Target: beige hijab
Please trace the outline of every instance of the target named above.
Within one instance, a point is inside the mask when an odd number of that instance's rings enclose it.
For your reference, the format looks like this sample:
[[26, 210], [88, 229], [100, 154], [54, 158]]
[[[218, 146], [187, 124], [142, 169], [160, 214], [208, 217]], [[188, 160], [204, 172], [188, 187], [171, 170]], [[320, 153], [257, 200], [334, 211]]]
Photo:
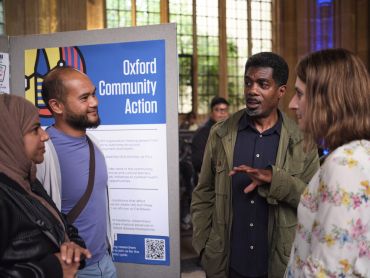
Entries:
[[22, 97], [5, 94], [0, 94], [0, 171], [18, 183], [28, 191], [30, 191], [30, 182], [35, 180], [36, 176], [36, 166], [29, 158], [28, 160], [25, 150], [23, 140], [23, 136], [32, 130], [32, 126], [38, 119], [38, 113], [37, 109], [33, 104]]

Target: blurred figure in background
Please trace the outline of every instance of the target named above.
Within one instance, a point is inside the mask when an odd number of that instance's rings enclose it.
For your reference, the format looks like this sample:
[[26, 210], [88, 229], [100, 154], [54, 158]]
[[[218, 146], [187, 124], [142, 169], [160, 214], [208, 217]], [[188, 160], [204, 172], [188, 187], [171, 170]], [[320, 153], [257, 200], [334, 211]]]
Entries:
[[196, 119], [197, 119], [196, 115], [194, 112], [190, 112], [186, 114], [184, 119], [182, 123], [180, 124], [179, 129], [182, 130], [195, 131], [198, 127], [197, 122], [196, 124]]
[[206, 123], [197, 130], [193, 137], [192, 142], [192, 146], [191, 150], [192, 156], [192, 162], [194, 169], [196, 173], [196, 178], [195, 185], [197, 182], [197, 177], [201, 169], [202, 162], [205, 148], [207, 141], [211, 128], [216, 122], [224, 120], [229, 116], [228, 110], [229, 106], [229, 103], [225, 98], [215, 96], [212, 100], [210, 104], [210, 113], [209, 118]]

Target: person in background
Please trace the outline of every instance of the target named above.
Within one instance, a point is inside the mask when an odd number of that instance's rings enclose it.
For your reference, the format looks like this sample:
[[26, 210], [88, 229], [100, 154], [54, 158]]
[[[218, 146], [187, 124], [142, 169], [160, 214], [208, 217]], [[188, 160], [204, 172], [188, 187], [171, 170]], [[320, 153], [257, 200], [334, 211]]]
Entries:
[[198, 125], [196, 123], [196, 114], [192, 111], [185, 115], [184, 121], [180, 124], [179, 129], [182, 130], [195, 131], [198, 127]]
[[[77, 217], [74, 222], [92, 255], [87, 261], [84, 269], [78, 272], [78, 277], [116, 277], [116, 271], [110, 252], [110, 227], [108, 203], [108, 173], [104, 156], [93, 136], [86, 134], [86, 129], [98, 127], [100, 123], [98, 111], [98, 103], [95, 87], [87, 75], [71, 67], [58, 67], [47, 73], [42, 86], [42, 98], [52, 113], [56, 123], [46, 129], [51, 140], [47, 146], [44, 163], [39, 166], [37, 175], [49, 193], [60, 207], [62, 212], [67, 214], [76, 207], [87, 187], [90, 170], [93, 171], [94, 180], [91, 194], [85, 206]], [[95, 158], [95, 167], [94, 171], [89, 167], [90, 161], [90, 145]]]
[[323, 149], [328, 149], [329, 153], [318, 171], [314, 176], [302, 195], [298, 208], [298, 225], [289, 263], [285, 277], [370, 277], [370, 116], [370, 81], [368, 71], [359, 57], [344, 49], [328, 49], [309, 54], [297, 64], [296, 92], [290, 103], [289, 107], [296, 112], [300, 129], [304, 132], [306, 141], [306, 148], [311, 148], [321, 141]]
[[283, 277], [289, 257], [289, 253], [293, 242], [296, 222], [296, 210], [300, 196], [319, 166], [318, 153], [315, 148], [306, 153], [303, 148], [303, 136], [295, 123], [278, 110], [279, 101], [285, 94], [288, 77], [288, 66], [284, 59], [275, 53], [263, 52], [252, 56], [246, 61], [244, 79], [244, 91], [246, 108], [237, 112], [224, 121], [216, 123], [212, 128], [207, 143], [198, 184], [193, 192], [191, 206], [193, 226], [193, 246], [201, 258], [202, 265], [208, 277], [214, 278], [273, 277], [279, 278]]
[[[210, 113], [209, 118], [205, 124], [199, 128], [197, 130], [193, 136], [192, 140], [191, 149], [192, 164], [196, 173], [196, 178], [200, 172], [204, 153], [206, 144], [211, 128], [216, 122], [224, 120], [229, 116], [228, 110], [229, 104], [227, 100], [221, 97], [216, 96], [211, 100], [210, 107]], [[197, 182], [197, 178], [195, 183]]]
[[34, 105], [22, 97], [0, 93], [0, 228], [0, 277], [21, 277], [34, 278], [51, 277], [70, 278], [74, 277], [79, 267], [83, 267], [85, 257], [90, 259], [91, 255], [88, 250], [83, 248], [84, 244], [74, 227], [67, 225], [63, 217], [36, 178], [36, 168], [35, 163], [41, 163], [44, 158], [44, 142], [49, 139], [48, 134], [41, 129], [37, 110]]
[[[182, 197], [184, 203], [181, 207], [181, 227], [186, 230], [191, 229], [191, 222], [190, 207], [191, 197], [194, 187], [198, 181], [198, 177], [201, 167], [205, 147], [211, 127], [218, 121], [224, 120], [229, 116], [228, 111], [229, 103], [223, 97], [214, 97], [211, 102], [210, 107], [211, 110], [209, 118], [205, 124], [197, 129], [190, 142], [190, 155], [191, 163], [182, 163], [180, 159], [180, 184], [186, 184], [184, 193]], [[186, 182], [184, 182], [184, 178], [186, 178]]]

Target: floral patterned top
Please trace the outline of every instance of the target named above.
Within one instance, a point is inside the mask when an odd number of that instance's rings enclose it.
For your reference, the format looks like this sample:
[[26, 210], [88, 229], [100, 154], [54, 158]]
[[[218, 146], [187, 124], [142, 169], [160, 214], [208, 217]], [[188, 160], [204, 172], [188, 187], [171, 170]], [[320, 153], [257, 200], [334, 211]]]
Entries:
[[302, 195], [298, 209], [298, 224], [294, 243], [285, 277], [316, 277], [320, 278], [329, 277], [370, 277], [370, 141], [360, 140], [349, 143], [338, 148], [328, 156], [325, 162], [314, 176]]

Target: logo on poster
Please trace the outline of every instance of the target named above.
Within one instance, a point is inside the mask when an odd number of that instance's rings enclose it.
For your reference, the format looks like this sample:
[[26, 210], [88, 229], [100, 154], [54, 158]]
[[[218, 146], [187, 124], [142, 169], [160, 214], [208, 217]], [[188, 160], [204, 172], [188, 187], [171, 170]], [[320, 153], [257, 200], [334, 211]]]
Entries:
[[154, 58], [153, 61], [149, 62], [144, 62], [139, 59], [138, 59], [133, 63], [132, 63], [128, 60], [124, 60], [123, 63], [123, 74], [126, 75], [130, 75], [147, 74], [151, 73], [152, 74], [156, 74], [156, 58]]
[[126, 114], [154, 114], [158, 113], [158, 105], [157, 100], [149, 100], [145, 98], [151, 96], [155, 98], [157, 86], [157, 81], [149, 79], [147, 75], [153, 75], [157, 74], [157, 57], [149, 61], [142, 61], [138, 59], [131, 63], [130, 60], [125, 59], [122, 63], [123, 67], [123, 76], [142, 75], [146, 75], [142, 80], [127, 82], [117, 82], [111, 83], [101, 79], [98, 84], [99, 95], [103, 96], [124, 95], [142, 95], [143, 97], [135, 100], [128, 98], [125, 99], [124, 112]]

